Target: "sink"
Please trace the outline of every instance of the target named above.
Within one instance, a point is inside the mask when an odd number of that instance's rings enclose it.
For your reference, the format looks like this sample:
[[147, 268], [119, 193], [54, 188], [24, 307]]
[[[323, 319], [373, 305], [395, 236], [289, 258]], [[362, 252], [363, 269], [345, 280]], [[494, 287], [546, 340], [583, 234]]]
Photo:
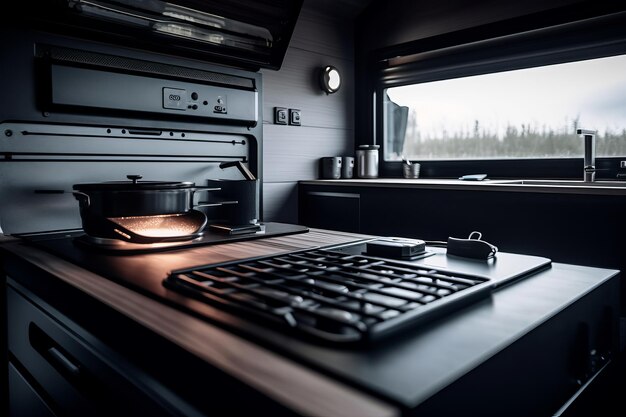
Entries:
[[597, 187], [620, 188], [626, 188], [626, 181], [605, 181], [585, 182], [581, 180], [513, 180], [509, 181], [499, 181], [498, 184], [520, 184], [524, 185], [547, 186], [574, 187]]

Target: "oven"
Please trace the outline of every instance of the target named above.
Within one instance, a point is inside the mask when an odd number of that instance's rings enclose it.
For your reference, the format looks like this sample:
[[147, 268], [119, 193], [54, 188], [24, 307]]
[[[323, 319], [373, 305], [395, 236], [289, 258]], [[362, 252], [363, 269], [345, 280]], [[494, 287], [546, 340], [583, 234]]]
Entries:
[[[155, 187], [160, 183], [193, 184], [196, 191], [187, 203], [206, 215], [209, 220], [234, 221], [227, 213], [239, 213], [241, 223], [262, 219], [262, 82], [260, 73], [239, 70], [84, 41], [48, 33], [9, 27], [3, 34], [2, 88], [12, 99], [8, 106], [3, 106], [0, 152], [1, 194], [9, 196], [0, 207], [0, 224], [5, 234], [27, 233], [82, 228], [81, 209], [90, 207], [86, 200], [78, 202], [76, 198], [93, 184], [118, 182], [120, 188], [134, 179], [135, 187]], [[92, 193], [92, 210], [98, 204]], [[208, 186], [210, 182], [221, 181], [219, 186]], [[226, 204], [231, 204], [231, 210], [223, 210]], [[245, 177], [236, 167], [244, 169]]]

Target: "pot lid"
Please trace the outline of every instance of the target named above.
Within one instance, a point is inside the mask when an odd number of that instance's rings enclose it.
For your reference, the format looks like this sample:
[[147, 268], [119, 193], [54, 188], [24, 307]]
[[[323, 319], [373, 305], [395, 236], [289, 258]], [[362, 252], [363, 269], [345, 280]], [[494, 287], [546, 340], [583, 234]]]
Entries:
[[128, 181], [111, 181], [95, 183], [74, 184], [72, 188], [79, 191], [129, 191], [152, 190], [175, 189], [186, 189], [195, 187], [195, 183], [191, 182], [161, 181], [139, 181], [143, 177], [140, 175], [127, 175]]

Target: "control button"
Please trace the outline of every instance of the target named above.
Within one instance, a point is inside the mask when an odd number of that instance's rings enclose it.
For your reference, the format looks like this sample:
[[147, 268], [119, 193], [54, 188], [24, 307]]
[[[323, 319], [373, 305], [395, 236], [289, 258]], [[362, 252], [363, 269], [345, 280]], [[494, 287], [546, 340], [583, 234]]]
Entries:
[[195, 103], [193, 106], [192, 104], [192, 109], [195, 110], [199, 109], [198, 108], [198, 107]]
[[196, 92], [192, 92], [191, 97], [193, 101], [194, 99], [194, 101], [198, 99], [198, 94]]
[[287, 123], [288, 113], [286, 108], [276, 107], [275, 106], [274, 119], [274, 123], [277, 124], [286, 125]]
[[289, 124], [291, 125], [300, 126], [301, 124], [301, 111], [298, 109], [289, 109]]
[[213, 105], [213, 112], [216, 113], [223, 114], [227, 114], [227, 96], [223, 95], [222, 96], [218, 96], [214, 98]]
[[187, 92], [185, 89], [163, 88], [163, 108], [168, 109], [185, 110], [186, 106], [186, 102]]

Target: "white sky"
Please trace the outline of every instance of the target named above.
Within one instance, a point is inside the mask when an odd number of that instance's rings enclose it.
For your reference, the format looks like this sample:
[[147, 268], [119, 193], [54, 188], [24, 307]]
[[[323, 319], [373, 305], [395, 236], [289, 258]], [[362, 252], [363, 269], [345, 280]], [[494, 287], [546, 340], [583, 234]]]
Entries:
[[508, 124], [518, 127], [529, 122], [541, 129], [543, 125], [556, 131], [562, 131], [567, 123], [570, 127], [574, 117], [580, 116], [580, 127], [599, 130], [601, 134], [608, 128], [615, 132], [626, 128], [626, 55], [612, 57], [491, 74], [392, 88], [387, 90], [389, 97], [398, 104], [416, 110], [418, 127], [423, 137], [441, 137], [444, 128], [451, 134], [460, 131], [472, 132], [475, 120], [479, 120], [481, 128], [491, 132], [497, 132], [502, 136]]

